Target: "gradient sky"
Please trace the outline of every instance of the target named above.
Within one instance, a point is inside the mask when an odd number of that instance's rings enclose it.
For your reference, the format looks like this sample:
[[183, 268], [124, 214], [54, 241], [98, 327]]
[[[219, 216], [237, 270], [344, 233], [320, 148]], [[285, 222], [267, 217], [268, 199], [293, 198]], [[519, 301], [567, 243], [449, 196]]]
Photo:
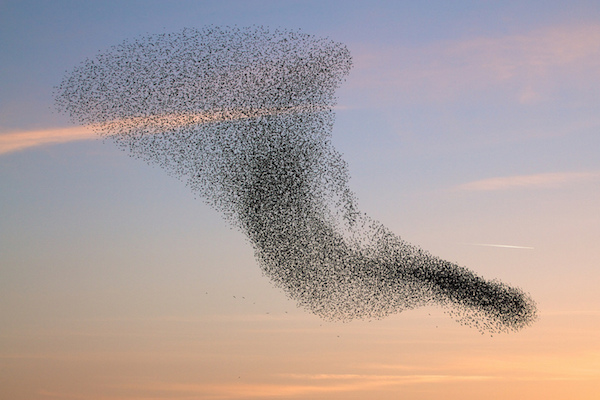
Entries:
[[[590, 1], [110, 1], [1, 1], [0, 6], [0, 397], [15, 400], [71, 399], [84, 400], [200, 399], [407, 399], [597, 399], [600, 382], [600, 93], [600, 2]], [[363, 210], [409, 242], [479, 273], [523, 288], [539, 303], [539, 321], [521, 332], [489, 336], [457, 323], [437, 307], [407, 311], [381, 320], [331, 324], [299, 308], [262, 276], [248, 242], [176, 179], [128, 155], [53, 111], [52, 89], [77, 63], [130, 37], [211, 25], [289, 27], [347, 44], [355, 66], [338, 94], [339, 102], [333, 140], [349, 165], [352, 186]]]

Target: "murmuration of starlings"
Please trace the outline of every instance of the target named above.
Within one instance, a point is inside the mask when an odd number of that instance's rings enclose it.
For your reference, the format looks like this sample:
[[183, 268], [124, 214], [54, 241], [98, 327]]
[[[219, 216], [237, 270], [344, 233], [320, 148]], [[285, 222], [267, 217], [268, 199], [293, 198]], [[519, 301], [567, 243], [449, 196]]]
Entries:
[[526, 292], [496, 280], [486, 280], [465, 267], [441, 259], [405, 241], [378, 222], [358, 210], [356, 198], [348, 186], [349, 175], [346, 164], [331, 143], [336, 91], [351, 69], [352, 58], [344, 44], [292, 30], [272, 30], [262, 27], [236, 28], [207, 27], [138, 38], [121, 43], [84, 61], [68, 73], [54, 91], [57, 110], [69, 115], [74, 122], [87, 125], [134, 156], [161, 167], [185, 183], [245, 235], [264, 274], [300, 306], [328, 320], [372, 319], [427, 305], [439, 305], [456, 320], [484, 332], [516, 331], [532, 323], [536, 317], [536, 304]]

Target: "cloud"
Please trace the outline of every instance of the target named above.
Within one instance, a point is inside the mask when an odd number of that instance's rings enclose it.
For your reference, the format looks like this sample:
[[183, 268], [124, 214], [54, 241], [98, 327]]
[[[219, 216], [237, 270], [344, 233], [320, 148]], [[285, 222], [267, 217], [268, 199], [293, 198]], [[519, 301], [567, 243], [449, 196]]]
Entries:
[[466, 191], [493, 191], [506, 190], [518, 188], [555, 188], [566, 184], [596, 179], [600, 178], [600, 172], [568, 172], [564, 173], [549, 173], [492, 178], [475, 181], [462, 184], [456, 187], [457, 190]]
[[597, 72], [600, 67], [600, 24], [591, 25], [547, 27], [522, 34], [507, 35], [499, 37], [480, 37], [458, 40], [439, 41], [422, 47], [362, 45], [352, 49], [355, 62], [355, 67], [350, 76], [347, 89], [375, 89], [374, 97], [388, 101], [392, 98], [400, 98], [409, 101], [433, 101], [444, 100], [491, 89], [502, 92], [507, 91], [513, 101], [523, 104], [531, 104], [549, 99], [560, 89], [595, 92], [600, 87]]
[[77, 126], [73, 127], [49, 129], [42, 130], [28, 131], [12, 132], [0, 134], [0, 155], [23, 150], [38, 146], [68, 142], [82, 140], [89, 140], [98, 136], [89, 128]]
[[247, 383], [238, 381], [233, 383], [209, 383], [203, 384], [187, 383], [155, 382], [123, 386], [123, 389], [148, 391], [175, 394], [179, 396], [202, 396], [202, 398], [225, 399], [248, 398], [281, 398], [345, 392], [368, 391], [389, 386], [444, 382], [459, 382], [497, 379], [489, 376], [467, 375], [369, 375], [345, 374], [283, 374], [279, 376], [286, 382], [274, 383]]
[[111, 132], [122, 130], [123, 126], [133, 129], [141, 127], [145, 129], [145, 133], [150, 134], [188, 126], [204, 124], [210, 122], [218, 122], [252, 118], [268, 115], [273, 115], [320, 110], [324, 107], [306, 105], [302, 106], [255, 109], [238, 109], [207, 111], [196, 113], [178, 113], [155, 115], [147, 117], [133, 117], [126, 119], [110, 121], [100, 125], [67, 127], [29, 131], [19, 131], [0, 134], [0, 155], [23, 150], [38, 146], [63, 143], [75, 141], [92, 139], [98, 137], [97, 131], [110, 135]]
[[[147, 400], [160, 398], [201, 399], [231, 399], [306, 398], [312, 396], [362, 392], [370, 393], [387, 388], [396, 391], [399, 386], [447, 383], [489, 382], [494, 381], [508, 385], [516, 382], [531, 381], [544, 382], [567, 381], [594, 381], [597, 376], [597, 352], [584, 356], [572, 357], [565, 361], [563, 357], [558, 356], [546, 357], [536, 360], [529, 360], [524, 356], [503, 360], [475, 358], [467, 361], [469, 365], [474, 365], [479, 370], [489, 370], [490, 374], [428, 374], [394, 375], [334, 374], [282, 374], [278, 376], [279, 381], [265, 382], [247, 382], [243, 376], [233, 381], [201, 383], [158, 381], [140, 381], [133, 383], [110, 385], [111, 394], [101, 398], [116, 400]], [[43, 397], [80, 400], [97, 399], [97, 395], [72, 392], [58, 392], [41, 390], [37, 393]]]

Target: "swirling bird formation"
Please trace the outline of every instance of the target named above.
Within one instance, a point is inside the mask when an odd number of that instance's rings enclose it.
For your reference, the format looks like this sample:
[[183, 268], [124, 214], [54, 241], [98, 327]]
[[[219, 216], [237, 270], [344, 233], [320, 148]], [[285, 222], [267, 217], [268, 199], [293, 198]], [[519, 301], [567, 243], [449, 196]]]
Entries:
[[82, 62], [66, 75], [55, 91], [56, 107], [78, 123], [89, 125], [135, 156], [158, 165], [183, 181], [247, 236], [264, 274], [301, 306], [327, 319], [380, 318], [395, 312], [431, 304], [440, 305], [461, 322], [489, 332], [517, 330], [530, 324], [536, 317], [536, 303], [522, 290], [497, 281], [487, 281], [464, 267], [442, 260], [405, 241], [357, 209], [355, 197], [347, 185], [349, 177], [346, 164], [330, 142], [334, 118], [335, 92], [351, 69], [351, 56], [345, 45], [296, 31], [261, 28], [206, 28], [148, 36], [125, 42]]

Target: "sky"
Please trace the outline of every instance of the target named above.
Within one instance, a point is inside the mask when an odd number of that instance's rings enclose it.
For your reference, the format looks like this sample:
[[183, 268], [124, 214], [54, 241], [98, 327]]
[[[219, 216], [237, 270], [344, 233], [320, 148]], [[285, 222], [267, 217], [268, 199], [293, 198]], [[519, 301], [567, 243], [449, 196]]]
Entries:
[[[600, 132], [600, 4], [596, 1], [199, 1], [1, 1], [0, 6], [0, 397], [14, 399], [142, 400], [147, 399], [482, 399], [595, 399], [600, 382], [600, 245]], [[455, 322], [442, 308], [426, 307], [371, 321], [329, 322], [299, 307], [262, 275], [247, 239], [179, 181], [158, 168], [134, 158], [54, 110], [52, 90], [75, 65], [126, 39], [208, 25], [297, 29], [346, 44], [353, 57], [353, 68], [339, 91], [332, 142], [348, 163], [351, 184], [362, 210], [406, 240], [442, 258], [467, 267], [485, 277], [521, 287], [537, 301], [539, 320], [522, 331], [489, 335]]]

